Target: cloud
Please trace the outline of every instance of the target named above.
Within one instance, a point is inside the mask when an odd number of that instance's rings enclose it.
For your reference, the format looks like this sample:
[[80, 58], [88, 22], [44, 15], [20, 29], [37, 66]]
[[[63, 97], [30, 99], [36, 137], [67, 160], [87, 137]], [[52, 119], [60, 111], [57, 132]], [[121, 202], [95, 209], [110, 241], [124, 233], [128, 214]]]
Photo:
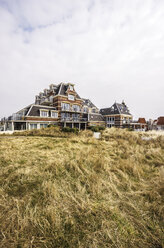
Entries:
[[33, 102], [36, 95], [51, 83], [72, 82], [76, 84], [76, 88], [81, 97], [90, 97], [98, 107], [107, 107], [112, 105], [115, 100], [120, 101], [125, 100], [134, 116], [142, 116], [155, 118], [163, 114], [163, 106], [164, 102], [162, 92], [164, 92], [164, 86], [163, 82], [164, 74], [163, 66], [164, 62], [164, 33], [163, 29], [164, 19], [163, 13], [164, 1], [146, 0], [145, 1], [137, 0], [132, 1], [128, 0], [123, 1], [119, 0], [86, 0], [82, 1], [78, 0], [63, 0], [57, 1], [49, 0], [45, 1], [41, 0], [8, 0], [4, 1], [0, 0], [0, 30], [1, 34], [0, 45], [0, 73], [1, 77], [0, 90], [0, 117], [6, 116]]

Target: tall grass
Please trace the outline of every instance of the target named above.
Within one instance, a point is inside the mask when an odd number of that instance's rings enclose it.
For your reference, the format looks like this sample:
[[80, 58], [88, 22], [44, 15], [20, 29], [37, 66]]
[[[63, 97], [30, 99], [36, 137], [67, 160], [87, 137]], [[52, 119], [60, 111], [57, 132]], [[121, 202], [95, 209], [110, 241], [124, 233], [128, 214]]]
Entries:
[[15, 247], [19, 248], [34, 247], [55, 247], [103, 248], [112, 247], [148, 247], [163, 247], [162, 240], [163, 236], [162, 222], [164, 215], [163, 201], [164, 183], [163, 167], [164, 163], [163, 143], [163, 136], [150, 140], [142, 140], [140, 134], [121, 130], [110, 129], [103, 132], [101, 141], [91, 137], [90, 130], [77, 135], [72, 135], [68, 139], [60, 137], [0, 137], [0, 144], [0, 247]]

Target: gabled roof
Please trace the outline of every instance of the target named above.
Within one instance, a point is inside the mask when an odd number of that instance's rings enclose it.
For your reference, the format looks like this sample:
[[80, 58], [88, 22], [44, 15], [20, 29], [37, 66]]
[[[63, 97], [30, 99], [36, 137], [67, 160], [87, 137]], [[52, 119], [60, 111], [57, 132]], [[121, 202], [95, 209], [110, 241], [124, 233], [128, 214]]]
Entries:
[[146, 122], [145, 118], [139, 118], [138, 121], [138, 123], [146, 124]]
[[101, 114], [97, 114], [93, 113], [95, 114], [89, 114], [89, 115], [88, 118], [89, 116], [89, 121], [105, 121], [103, 116]]
[[164, 116], [160, 117], [159, 117], [157, 121], [157, 125], [164, 125]]
[[91, 101], [91, 100], [83, 98], [82, 97], [83, 103], [83, 107], [85, 105], [90, 108], [97, 108]]
[[109, 108], [105, 108], [100, 110], [100, 113], [103, 115], [111, 115], [120, 114], [131, 115], [128, 109], [128, 108], [124, 102], [121, 103], [123, 104], [115, 103]]
[[[58, 94], [61, 95], [67, 96], [67, 93], [66, 93], [69, 87], [69, 84], [64, 83], [60, 83], [59, 86], [59, 90]], [[75, 94], [76, 92], [76, 97], [80, 99], [82, 99], [80, 97], [74, 89]]]
[[[57, 85], [53, 84], [50, 85], [50, 89], [45, 89], [44, 92], [40, 92], [38, 96], [35, 97], [41, 98], [45, 98], [45, 99], [50, 96], [54, 96], [58, 95], [67, 96], [67, 91], [69, 87], [69, 85], [74, 85], [70, 83], [61, 83]], [[74, 89], [75, 96], [80, 99], [81, 99], [80, 97]], [[47, 90], [47, 94], [45, 93]]]

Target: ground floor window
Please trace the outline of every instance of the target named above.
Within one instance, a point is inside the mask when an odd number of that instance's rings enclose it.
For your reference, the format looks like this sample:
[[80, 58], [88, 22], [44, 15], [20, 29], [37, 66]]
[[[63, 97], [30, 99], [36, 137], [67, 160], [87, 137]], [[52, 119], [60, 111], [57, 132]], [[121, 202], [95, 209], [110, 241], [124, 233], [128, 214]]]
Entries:
[[46, 128], [48, 124], [42, 124], [44, 123], [40, 124], [40, 128]]
[[30, 124], [30, 129], [37, 129], [37, 124]]
[[107, 124], [107, 127], [110, 128], [114, 126], [114, 124]]

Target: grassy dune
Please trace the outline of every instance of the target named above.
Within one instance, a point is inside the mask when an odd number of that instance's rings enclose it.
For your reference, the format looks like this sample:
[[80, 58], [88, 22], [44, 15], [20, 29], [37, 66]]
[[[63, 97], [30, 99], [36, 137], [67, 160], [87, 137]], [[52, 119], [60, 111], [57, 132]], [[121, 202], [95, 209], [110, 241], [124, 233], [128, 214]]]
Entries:
[[38, 248], [42, 247], [55, 248], [59, 247], [72, 248], [104, 248], [111, 247], [115, 248], [132, 247], [149, 248], [153, 247], [158, 248], [164, 247], [162, 243], [163, 233], [162, 227], [164, 214], [163, 200], [164, 196], [164, 135], [148, 140], [141, 140], [141, 134], [120, 130], [111, 129], [103, 131], [102, 140], [93, 139], [89, 130], [78, 135], [70, 135], [69, 139], [56, 134], [52, 137], [22, 136], [8, 136], [0, 137], [0, 248], [7, 248]]

